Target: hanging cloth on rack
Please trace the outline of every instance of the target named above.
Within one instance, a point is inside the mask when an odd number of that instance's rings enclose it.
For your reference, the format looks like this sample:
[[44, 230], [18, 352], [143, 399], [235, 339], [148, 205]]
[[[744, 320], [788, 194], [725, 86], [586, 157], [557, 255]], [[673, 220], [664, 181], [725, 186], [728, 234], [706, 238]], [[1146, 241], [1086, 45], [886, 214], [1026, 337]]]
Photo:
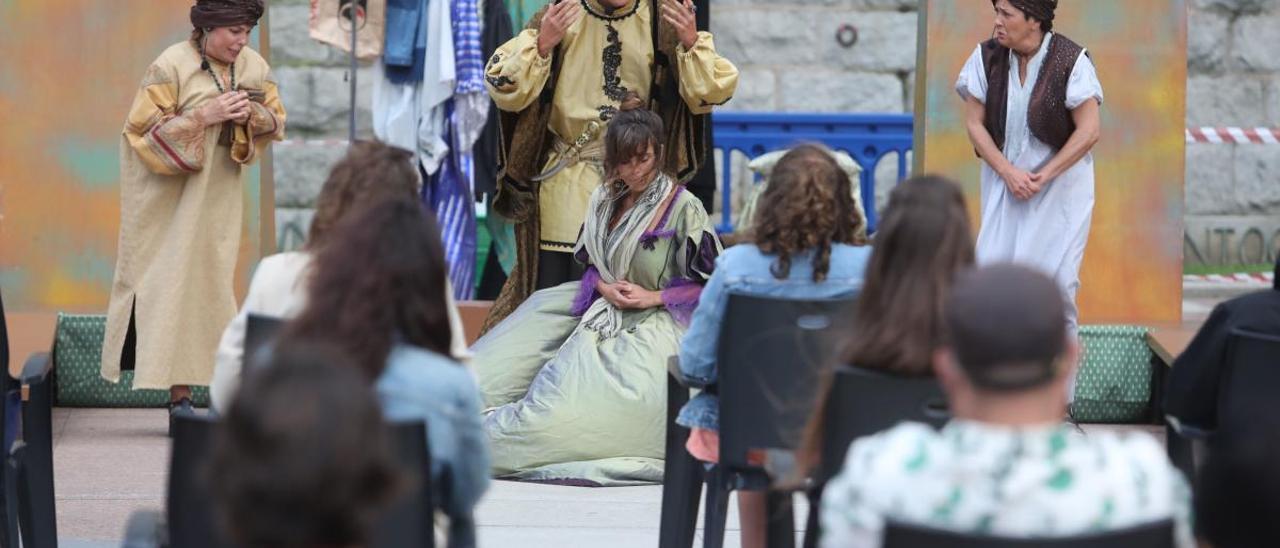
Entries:
[[[310, 38], [349, 54], [351, 49], [351, 27], [340, 2], [321, 2], [313, 1], [310, 6], [308, 27]], [[385, 42], [385, 31], [387, 0], [365, 0], [365, 16], [357, 31], [357, 57], [362, 60], [376, 59], [383, 54]]]
[[[492, 196], [496, 191], [497, 166], [500, 161], [498, 154], [500, 134], [499, 121], [500, 115], [495, 103], [490, 98], [487, 102], [489, 111], [485, 126], [479, 139], [473, 147], [473, 153], [475, 160], [475, 191], [477, 195], [487, 194]], [[500, 46], [508, 41], [515, 35], [504, 0], [485, 0], [483, 7], [483, 23], [481, 37], [481, 51], [484, 59], [490, 58]]]
[[[412, 0], [423, 8], [417, 12], [418, 24], [425, 41], [422, 72], [416, 83], [397, 83], [386, 73], [391, 69], [375, 63], [372, 106], [373, 128], [376, 137], [389, 144], [414, 151], [425, 173], [434, 174], [451, 148], [443, 138], [445, 121], [442, 104], [452, 96], [456, 77], [449, 2], [445, 0]], [[391, 18], [395, 10], [388, 10], [388, 26], [399, 25], [404, 21], [392, 22]], [[402, 29], [396, 33], [402, 37], [407, 33]], [[403, 9], [397, 17], [405, 17]], [[392, 52], [388, 41], [388, 53]]]
[[383, 58], [386, 78], [395, 84], [410, 84], [422, 81], [426, 57], [425, 1], [421, 0], [388, 0], [387, 6], [386, 32]]
[[[423, 202], [434, 211], [439, 225], [455, 299], [470, 300], [474, 292], [476, 256], [476, 225], [474, 199], [471, 190], [471, 158], [469, 154], [455, 152], [447, 156], [436, 173], [424, 179]], [[443, 107], [446, 121], [444, 136], [454, 151], [459, 150], [458, 134], [454, 129], [457, 117], [453, 101], [447, 101]]]
[[513, 28], [518, 29], [523, 29], [534, 15], [548, 3], [548, 0], [510, 0], [509, 9]]
[[[490, 237], [490, 252], [489, 260], [496, 263], [498, 268], [491, 271], [495, 274], [484, 279], [476, 290], [478, 298], [485, 299], [487, 289], [489, 298], [495, 297], [506, 277], [514, 267], [516, 260], [516, 244], [514, 224], [488, 206], [484, 221]], [[477, 196], [484, 195], [491, 199], [496, 194], [501, 132], [499, 125], [500, 114], [495, 103], [490, 98], [488, 118], [485, 127], [473, 148], [474, 168], [474, 190]], [[515, 36], [505, 0], [486, 0], [481, 9], [483, 21], [481, 41], [482, 52], [485, 59], [490, 58], [500, 46]], [[485, 288], [486, 283], [495, 287]]]
[[452, 0], [452, 23], [457, 79], [454, 93], [456, 120], [455, 129], [462, 152], [469, 152], [482, 132], [489, 113], [490, 99], [484, 84], [484, 57], [481, 48], [481, 27], [478, 0]]

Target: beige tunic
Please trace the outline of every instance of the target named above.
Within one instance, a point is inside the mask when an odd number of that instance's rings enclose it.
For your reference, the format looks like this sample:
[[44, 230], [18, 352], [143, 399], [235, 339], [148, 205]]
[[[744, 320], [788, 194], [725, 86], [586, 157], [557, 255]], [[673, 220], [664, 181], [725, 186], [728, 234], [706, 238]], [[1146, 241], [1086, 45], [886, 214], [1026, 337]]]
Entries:
[[[233, 67], [239, 89], [264, 91], [263, 102], [253, 104], [249, 123], [234, 127], [231, 140], [219, 140], [224, 124], [202, 127], [191, 117], [197, 108], [220, 94], [209, 72], [201, 70], [201, 58], [191, 41], [169, 46], [150, 66], [131, 107], [123, 131], [121, 147], [121, 224], [117, 262], [108, 314], [101, 372], [108, 381], [118, 382], [131, 314], [137, 331], [134, 389], [166, 389], [176, 385], [208, 385], [212, 376], [215, 352], [222, 330], [236, 314], [233, 280], [241, 237], [244, 170], [271, 140], [283, 139], [285, 114], [267, 64], [258, 53], [245, 47]], [[227, 90], [227, 66], [211, 61]]]
[[[562, 41], [563, 63], [552, 104], [549, 128], [560, 140], [571, 145], [594, 126], [587, 149], [580, 163], [574, 163], [541, 183], [539, 198], [541, 250], [570, 252], [576, 242], [591, 194], [604, 178], [600, 166], [603, 154], [600, 145], [605, 127], [628, 91], [635, 91], [645, 103], [649, 98], [654, 59], [650, 0], [634, 0], [607, 17], [597, 0], [587, 0], [588, 9], [567, 31]], [[485, 67], [488, 90], [499, 108], [513, 112], [524, 110], [539, 96], [551, 73], [551, 58], [540, 56], [537, 50], [538, 30], [528, 28], [498, 49]], [[675, 62], [679, 64], [680, 94], [693, 113], [702, 114], [732, 98], [739, 77], [735, 66], [716, 52], [711, 33], [699, 32], [694, 47], [688, 50], [678, 46]], [[546, 167], [556, 164], [560, 156], [553, 152]]]

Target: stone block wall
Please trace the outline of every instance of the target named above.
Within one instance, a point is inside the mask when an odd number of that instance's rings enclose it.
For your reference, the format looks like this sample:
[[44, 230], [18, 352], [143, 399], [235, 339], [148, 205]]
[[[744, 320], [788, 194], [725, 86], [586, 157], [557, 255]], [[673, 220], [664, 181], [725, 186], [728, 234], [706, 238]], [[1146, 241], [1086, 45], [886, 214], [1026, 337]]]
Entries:
[[[1280, 0], [1192, 0], [1189, 18], [1189, 63], [1187, 126], [1280, 127]], [[1213, 264], [1271, 262], [1280, 251], [1280, 146], [1243, 144], [1189, 144], [1187, 154], [1185, 260]]]
[[[912, 112], [918, 0], [712, 0], [712, 28], [719, 51], [736, 63], [742, 72], [738, 93], [725, 109], [788, 112]], [[343, 54], [309, 39], [307, 31], [309, 0], [270, 0], [270, 22], [273, 65], [289, 115], [290, 144], [275, 147], [278, 219], [282, 247], [293, 248], [298, 234], [303, 233], [317, 191], [330, 165], [343, 153], [342, 145], [323, 141], [347, 138], [347, 61]], [[1189, 0], [1188, 126], [1280, 126], [1280, 0]], [[1204, 233], [1250, 218], [1249, 227], [1271, 236], [1280, 226], [1280, 145], [1194, 145], [1187, 147], [1187, 183], [1188, 260], [1212, 256], [1212, 261], [1240, 262], [1237, 253], [1194, 253], [1192, 248]], [[358, 135], [370, 137], [370, 69], [364, 68], [358, 73]], [[897, 173], [892, 157], [877, 169], [878, 195], [890, 187]], [[846, 24], [858, 29], [858, 41], [850, 48], [836, 41], [837, 32]], [[749, 184], [747, 176], [735, 177], [735, 188]], [[1228, 249], [1241, 247], [1234, 241], [1218, 245]], [[737, 160], [735, 172], [745, 163]]]
[[[303, 243], [311, 218], [317, 194], [331, 167], [345, 152], [348, 135], [349, 91], [349, 61], [346, 53], [309, 39], [309, 0], [269, 0], [269, 22], [271, 45], [271, 63], [287, 113], [287, 141], [274, 147], [274, 172], [276, 188], [277, 247], [282, 250], [296, 249]], [[369, 67], [362, 65], [356, 75], [357, 89], [357, 134], [359, 138], [372, 138], [371, 111], [372, 73]]]

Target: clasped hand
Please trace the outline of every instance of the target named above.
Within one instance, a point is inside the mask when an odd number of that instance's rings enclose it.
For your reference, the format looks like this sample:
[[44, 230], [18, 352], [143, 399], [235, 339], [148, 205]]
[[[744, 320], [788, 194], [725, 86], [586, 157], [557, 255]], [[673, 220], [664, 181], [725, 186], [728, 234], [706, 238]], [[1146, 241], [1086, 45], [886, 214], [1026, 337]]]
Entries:
[[[582, 8], [578, 2], [565, 0], [551, 5], [543, 15], [538, 31], [537, 46], [539, 55], [545, 58], [564, 38], [568, 30], [582, 15]], [[663, 19], [675, 29], [678, 38], [686, 51], [693, 48], [697, 40], [696, 14], [692, 0], [661, 0], [661, 14]]]
[[237, 124], [246, 124], [251, 114], [249, 93], [242, 91], [231, 91], [222, 94], [207, 103], [199, 109], [199, 118], [207, 125], [212, 125], [231, 120]]
[[648, 290], [635, 284], [623, 280], [613, 283], [607, 283], [602, 280], [597, 282], [596, 288], [603, 298], [617, 308], [635, 310], [651, 308], [662, 305], [661, 293]]
[[1034, 173], [1015, 168], [1010, 168], [1004, 173], [999, 174], [1007, 187], [1019, 200], [1028, 200], [1033, 197], [1042, 190], [1048, 178], [1042, 173]]

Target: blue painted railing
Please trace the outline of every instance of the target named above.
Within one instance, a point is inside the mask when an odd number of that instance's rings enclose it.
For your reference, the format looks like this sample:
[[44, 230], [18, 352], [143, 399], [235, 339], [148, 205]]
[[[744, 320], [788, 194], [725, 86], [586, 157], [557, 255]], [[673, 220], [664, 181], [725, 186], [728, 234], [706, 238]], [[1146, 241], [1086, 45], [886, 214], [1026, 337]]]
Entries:
[[896, 151], [899, 181], [908, 175], [907, 154], [913, 146], [913, 117], [908, 114], [813, 114], [718, 112], [712, 116], [715, 146], [723, 152], [720, 169], [723, 215], [718, 230], [723, 233], [732, 232], [732, 206], [731, 151], [738, 150], [750, 159], [772, 151], [791, 147], [801, 142], [820, 142], [833, 149], [847, 152], [861, 167], [860, 189], [867, 216], [868, 233], [874, 232], [876, 224], [875, 181], [876, 167], [885, 155]]

